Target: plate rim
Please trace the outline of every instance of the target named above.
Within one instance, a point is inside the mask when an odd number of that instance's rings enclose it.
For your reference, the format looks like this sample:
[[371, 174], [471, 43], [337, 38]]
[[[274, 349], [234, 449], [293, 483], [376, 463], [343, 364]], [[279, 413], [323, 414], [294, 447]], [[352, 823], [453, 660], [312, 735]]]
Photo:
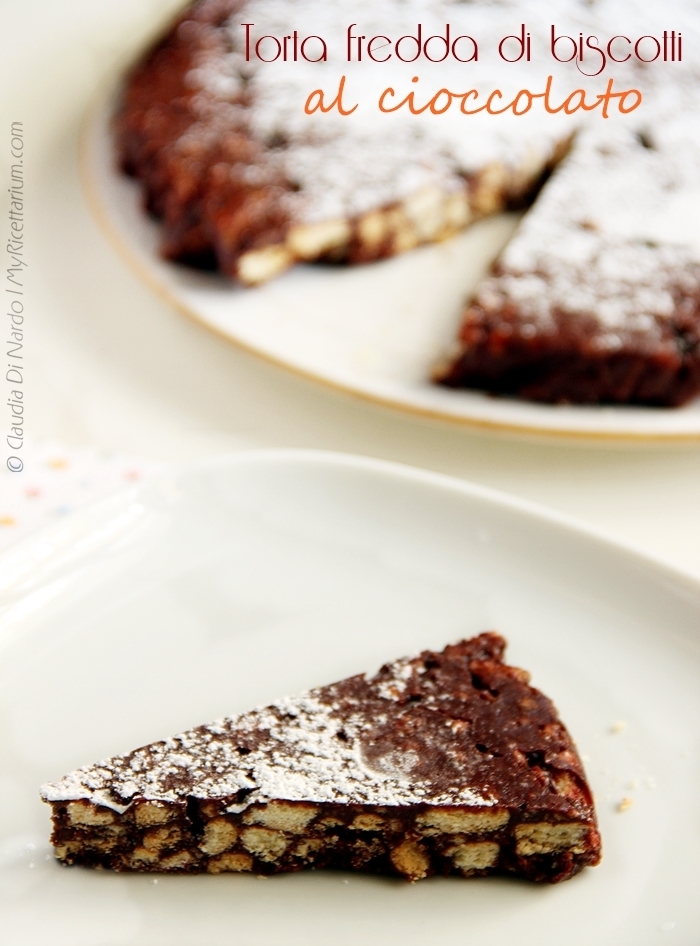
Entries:
[[[118, 506], [128, 501], [137, 502], [141, 494], [177, 478], [211, 470], [241, 467], [258, 462], [270, 466], [308, 463], [314, 466], [363, 471], [367, 473], [396, 478], [449, 493], [458, 494], [543, 524], [602, 547], [643, 568], [649, 568], [698, 597], [700, 604], [700, 575], [672, 564], [627, 540], [569, 514], [511, 493], [466, 479], [417, 466], [360, 454], [311, 448], [259, 448], [235, 451], [185, 464], [178, 464], [76, 511], [65, 519], [33, 532], [0, 554], [0, 591], [10, 592], [12, 585], [3, 583], [4, 569], [26, 569], [36, 557], [33, 550], [36, 543], [51, 540], [52, 555], [73, 542], [73, 533], [86, 530], [88, 522], [111, 506]], [[0, 624], [2, 617], [14, 605], [0, 605]], [[2, 643], [2, 633], [0, 629], [0, 647]]]

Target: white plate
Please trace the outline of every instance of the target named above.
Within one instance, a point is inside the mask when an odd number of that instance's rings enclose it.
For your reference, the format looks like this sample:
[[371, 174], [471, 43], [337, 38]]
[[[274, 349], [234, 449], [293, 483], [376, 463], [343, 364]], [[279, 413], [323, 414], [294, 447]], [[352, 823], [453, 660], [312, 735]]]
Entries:
[[[2, 767], [0, 813], [0, 942], [5, 946], [94, 946], [98, 944], [303, 946], [405, 944], [523, 946], [642, 946], [665, 942], [694, 946], [700, 941], [698, 749], [700, 745], [700, 584], [536, 507], [457, 480], [375, 461], [302, 451], [251, 454], [170, 476], [111, 500], [27, 542], [0, 560], [0, 756]], [[507, 634], [511, 661], [532, 670], [535, 683], [554, 699], [583, 753], [597, 801], [604, 846], [603, 863], [558, 886], [538, 886], [506, 879], [431, 879], [412, 886], [397, 880], [319, 872], [276, 877], [123, 875], [58, 866], [47, 845], [50, 812], [38, 801], [38, 785], [76, 766], [276, 697], [379, 666], [384, 660], [495, 627]], [[624, 814], [615, 808], [626, 795], [635, 801]]]
[[143, 213], [138, 185], [116, 171], [109, 125], [111, 109], [109, 101], [96, 108], [84, 131], [82, 153], [82, 174], [91, 207], [116, 248], [154, 289], [179, 309], [226, 338], [281, 365], [345, 391], [415, 413], [481, 426], [542, 434], [621, 439], [700, 439], [700, 399], [681, 409], [547, 405], [487, 396], [478, 392], [454, 391], [429, 383], [430, 370], [455, 339], [464, 302], [512, 234], [518, 217], [503, 215], [481, 222], [454, 239], [372, 265], [344, 268], [301, 266], [262, 287], [244, 290], [221, 277], [165, 262], [158, 255], [159, 233], [157, 224]]

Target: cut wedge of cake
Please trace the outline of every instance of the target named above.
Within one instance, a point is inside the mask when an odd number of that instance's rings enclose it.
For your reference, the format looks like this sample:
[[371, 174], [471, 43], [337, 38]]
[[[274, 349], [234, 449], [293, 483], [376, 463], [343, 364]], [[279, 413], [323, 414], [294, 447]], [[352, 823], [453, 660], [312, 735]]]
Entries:
[[508, 873], [537, 881], [561, 881], [600, 860], [600, 842], [591, 795], [575, 746], [548, 698], [528, 684], [529, 674], [502, 661], [505, 640], [493, 632], [385, 665], [375, 676], [359, 675], [240, 715], [228, 717], [75, 771], [41, 789], [42, 798], [52, 806], [55, 854], [62, 862], [127, 871], [276, 873], [314, 867], [396, 874], [412, 881], [431, 875]]
[[649, 132], [628, 128], [582, 133], [527, 215], [516, 234], [464, 312], [458, 340], [434, 377], [446, 386], [475, 388], [547, 402], [594, 403], [634, 403], [655, 406], [679, 406], [700, 393], [700, 243], [697, 237], [697, 209], [700, 198], [700, 142], [688, 134], [686, 118], [675, 115]]

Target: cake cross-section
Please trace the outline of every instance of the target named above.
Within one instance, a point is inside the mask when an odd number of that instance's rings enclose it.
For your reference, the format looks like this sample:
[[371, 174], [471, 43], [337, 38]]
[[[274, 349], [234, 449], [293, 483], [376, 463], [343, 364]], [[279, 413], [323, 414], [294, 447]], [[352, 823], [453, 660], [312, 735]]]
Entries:
[[267, 874], [315, 867], [395, 874], [414, 881], [430, 875], [512, 874], [538, 881], [561, 881], [600, 860], [600, 841], [591, 794], [576, 749], [550, 700], [530, 685], [527, 672], [503, 663], [504, 639], [493, 632], [384, 665], [375, 676], [359, 675], [235, 716], [228, 717], [77, 770], [40, 790], [53, 811], [53, 845], [62, 862], [117, 870]]

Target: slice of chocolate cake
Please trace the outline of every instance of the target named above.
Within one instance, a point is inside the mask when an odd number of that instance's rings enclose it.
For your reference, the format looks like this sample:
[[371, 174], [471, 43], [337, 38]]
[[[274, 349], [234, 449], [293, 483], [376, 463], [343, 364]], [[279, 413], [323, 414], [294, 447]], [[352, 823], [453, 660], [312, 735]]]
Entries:
[[627, 128], [582, 135], [526, 216], [521, 227], [465, 311], [456, 345], [436, 372], [436, 381], [451, 387], [466, 387], [553, 403], [634, 403], [655, 406], [679, 406], [700, 393], [700, 241], [697, 235], [697, 209], [700, 198], [700, 143], [691, 139], [684, 119], [667, 121], [652, 132]]
[[56, 857], [66, 863], [125, 870], [191, 872], [251, 871], [267, 874], [312, 867], [367, 871], [418, 880], [429, 875], [507, 873], [538, 881], [560, 881], [599, 861], [600, 845], [591, 794], [575, 747], [549, 699], [528, 684], [529, 674], [502, 662], [505, 640], [492, 632], [470, 640], [384, 665], [374, 677], [360, 675], [236, 716], [228, 717], [76, 771], [42, 788], [42, 798], [52, 805]]

